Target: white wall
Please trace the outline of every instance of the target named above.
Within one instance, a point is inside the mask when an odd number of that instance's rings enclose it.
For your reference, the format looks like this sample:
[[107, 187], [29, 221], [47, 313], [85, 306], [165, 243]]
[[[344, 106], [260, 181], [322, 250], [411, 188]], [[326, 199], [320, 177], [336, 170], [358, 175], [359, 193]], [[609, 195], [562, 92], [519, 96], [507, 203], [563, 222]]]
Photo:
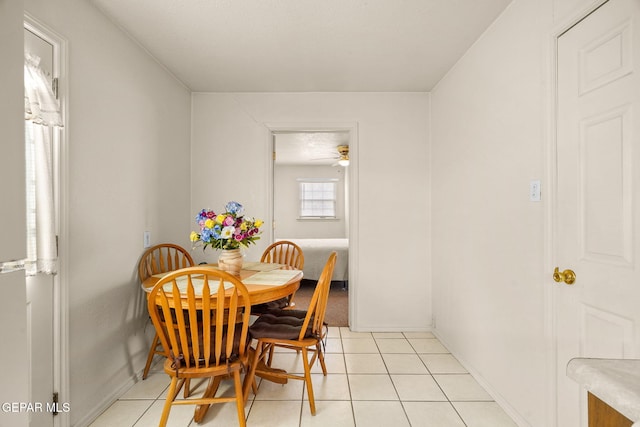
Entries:
[[147, 318], [145, 302], [136, 277], [137, 261], [143, 250], [143, 231], [150, 230], [153, 244], [168, 241], [187, 246], [190, 219], [189, 192], [190, 93], [88, 2], [81, 0], [25, 0], [25, 10], [68, 40], [68, 165], [68, 241], [63, 241], [68, 254], [69, 273], [66, 282], [69, 298], [69, 342], [71, 423], [78, 426], [85, 423], [122, 391], [143, 368], [152, 328], [143, 331]]
[[[24, 155], [23, 49], [22, 1], [0, 1], [0, 83], [0, 181], [3, 186], [0, 207], [0, 262], [23, 259], [26, 255], [25, 222]], [[28, 398], [28, 370], [26, 328], [27, 322], [26, 309], [26, 289], [23, 271], [0, 275], [0, 288], [2, 295], [0, 302], [0, 323], [3, 327], [2, 336], [2, 350], [0, 354], [0, 366], [5, 367], [0, 382], [0, 403], [9, 402], [26, 402]], [[0, 410], [0, 425], [28, 426], [27, 413], [8, 413]]]
[[[192, 162], [192, 214], [204, 207], [222, 207], [228, 200], [235, 199], [243, 203], [251, 215], [268, 217], [269, 195], [270, 133], [267, 126], [286, 126], [318, 124], [344, 124], [357, 126], [358, 142], [351, 142], [350, 151], [357, 194], [351, 198], [357, 206], [357, 217], [351, 212], [351, 227], [358, 237], [357, 241], [350, 240], [350, 261], [357, 271], [351, 268], [350, 290], [353, 303], [351, 326], [359, 330], [425, 330], [430, 327], [431, 313], [429, 274], [429, 177], [428, 172], [429, 94], [421, 93], [243, 93], [226, 94], [198, 93], [193, 95]], [[256, 259], [269, 241], [263, 241], [246, 256]]]
[[[433, 235], [432, 246], [434, 314], [437, 334], [522, 425], [540, 426], [551, 425], [553, 418], [553, 377], [547, 363], [552, 355], [549, 331], [551, 271], [546, 271], [547, 258], [548, 226], [546, 222], [551, 183], [546, 180], [550, 123], [552, 37], [558, 20], [566, 20], [570, 10], [586, 1], [515, 0], [439, 84], [432, 93], [432, 177]], [[531, 179], [542, 179], [542, 202], [531, 202], [527, 196]]]
[[[274, 233], [276, 239], [325, 238], [347, 238], [347, 232], [345, 210], [345, 181], [344, 177], [347, 170], [342, 167], [303, 165], [274, 165], [274, 215], [276, 226]], [[299, 220], [300, 198], [299, 179], [336, 179], [336, 219]]]

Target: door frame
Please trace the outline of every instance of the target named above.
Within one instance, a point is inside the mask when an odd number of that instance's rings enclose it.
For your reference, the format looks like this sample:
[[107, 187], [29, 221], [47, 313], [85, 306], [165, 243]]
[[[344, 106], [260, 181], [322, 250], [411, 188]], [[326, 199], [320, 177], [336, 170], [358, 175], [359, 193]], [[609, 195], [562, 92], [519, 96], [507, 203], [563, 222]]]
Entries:
[[551, 427], [557, 427], [557, 403], [558, 391], [556, 385], [557, 374], [557, 320], [555, 315], [557, 308], [556, 286], [562, 286], [552, 281], [552, 272], [556, 264], [557, 257], [558, 203], [557, 199], [558, 167], [557, 149], [558, 145], [557, 133], [558, 127], [557, 115], [558, 111], [557, 97], [558, 93], [558, 43], [561, 36], [610, 0], [593, 0], [590, 4], [577, 8], [572, 12], [568, 18], [553, 26], [549, 39], [549, 56], [547, 73], [549, 78], [548, 105], [548, 131], [545, 174], [548, 184], [548, 201], [545, 212], [544, 231], [544, 249], [545, 253], [543, 265], [545, 311], [544, 328], [547, 339], [547, 350], [546, 354], [547, 378], [546, 390], [547, 402], [547, 424]]
[[[58, 393], [58, 400], [61, 404], [70, 402], [68, 346], [69, 338], [68, 315], [68, 247], [68, 140], [68, 73], [68, 41], [58, 33], [25, 11], [23, 27], [51, 44], [54, 50], [53, 74], [58, 76], [58, 94], [64, 126], [54, 137], [55, 142], [53, 155], [54, 171], [54, 202], [57, 212], [57, 218], [56, 227], [58, 239], [58, 272], [53, 278], [53, 383], [54, 391]], [[70, 425], [70, 417], [68, 412], [61, 411], [54, 418], [53, 427], [65, 427]]]
[[268, 151], [267, 160], [267, 197], [266, 204], [269, 217], [266, 222], [270, 223], [268, 241], [273, 242], [274, 200], [274, 165], [273, 154], [274, 134], [279, 132], [348, 131], [350, 135], [349, 142], [349, 157], [350, 163], [346, 173], [348, 198], [348, 222], [349, 258], [348, 263], [349, 275], [348, 298], [349, 302], [348, 306], [349, 311], [348, 315], [350, 329], [358, 330], [357, 314], [358, 272], [358, 261], [359, 224], [358, 205], [358, 122], [341, 122], [337, 123], [327, 122], [316, 122], [306, 123], [264, 123], [268, 131], [267, 143]]

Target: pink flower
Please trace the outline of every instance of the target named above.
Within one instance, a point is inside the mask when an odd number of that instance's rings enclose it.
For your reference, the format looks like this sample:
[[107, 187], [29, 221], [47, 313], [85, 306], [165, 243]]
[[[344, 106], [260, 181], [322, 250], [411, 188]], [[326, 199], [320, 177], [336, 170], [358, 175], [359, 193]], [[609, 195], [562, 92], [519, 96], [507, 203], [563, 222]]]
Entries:
[[234, 225], [235, 220], [234, 219], [232, 216], [228, 216], [224, 219], [223, 224], [225, 226], [230, 226]]
[[206, 214], [207, 218], [211, 219], [215, 217], [217, 215], [212, 211], [208, 211]]

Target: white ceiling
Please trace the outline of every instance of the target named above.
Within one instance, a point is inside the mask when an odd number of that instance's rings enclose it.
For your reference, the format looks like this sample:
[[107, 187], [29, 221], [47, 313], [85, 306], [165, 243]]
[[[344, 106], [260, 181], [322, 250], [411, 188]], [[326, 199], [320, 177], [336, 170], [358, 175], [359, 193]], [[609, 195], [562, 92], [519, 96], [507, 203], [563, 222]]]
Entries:
[[[134, 0], [90, 0], [132, 37], [192, 91], [198, 92], [429, 92], [433, 87], [507, 6], [512, 0]], [[348, 145], [349, 132], [298, 132], [276, 134], [277, 164], [336, 164], [337, 145]]]
[[306, 132], [287, 132], [275, 134], [276, 164], [287, 165], [335, 165], [340, 156], [337, 150], [337, 146], [342, 145], [349, 145], [349, 139], [350, 135], [348, 131], [327, 131], [317, 132], [310, 131]]
[[192, 91], [215, 92], [382, 92], [429, 91], [506, 7], [510, 0], [140, 0], [90, 0], [135, 39]]

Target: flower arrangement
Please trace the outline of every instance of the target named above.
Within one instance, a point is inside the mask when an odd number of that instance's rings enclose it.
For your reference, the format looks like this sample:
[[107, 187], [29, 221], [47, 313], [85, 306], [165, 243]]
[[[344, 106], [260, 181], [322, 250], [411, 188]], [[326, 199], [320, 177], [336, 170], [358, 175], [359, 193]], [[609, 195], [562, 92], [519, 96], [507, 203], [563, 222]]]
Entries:
[[234, 249], [238, 249], [241, 245], [247, 247], [259, 239], [259, 227], [263, 224], [262, 220], [244, 216], [244, 211], [243, 207], [239, 202], [231, 201], [225, 205], [225, 212], [217, 214], [213, 211], [204, 209], [199, 212], [196, 217], [196, 222], [200, 228], [200, 233], [192, 231], [189, 239], [195, 244], [202, 243], [204, 251], [208, 245], [215, 249], [229, 250]]

